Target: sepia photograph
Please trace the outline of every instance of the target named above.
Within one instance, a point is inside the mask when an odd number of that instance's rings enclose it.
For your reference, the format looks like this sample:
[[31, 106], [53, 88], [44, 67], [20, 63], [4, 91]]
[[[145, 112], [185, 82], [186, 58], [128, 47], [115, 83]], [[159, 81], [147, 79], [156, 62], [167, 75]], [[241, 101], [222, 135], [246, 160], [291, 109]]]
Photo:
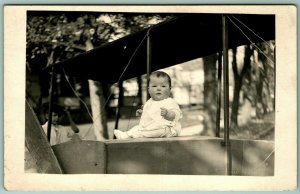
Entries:
[[[4, 157], [5, 186], [7, 190], [38, 191], [173, 191], [197, 191], [246, 190], [275, 191], [296, 189], [297, 166], [296, 87], [296, 8], [292, 6], [84, 6], [5, 6], [5, 73], [5, 115], [6, 119], [4, 135], [5, 152]], [[12, 33], [20, 33], [18, 41], [13, 38]], [[13, 21], [20, 22], [19, 27]], [[238, 184], [229, 184], [234, 181]]]

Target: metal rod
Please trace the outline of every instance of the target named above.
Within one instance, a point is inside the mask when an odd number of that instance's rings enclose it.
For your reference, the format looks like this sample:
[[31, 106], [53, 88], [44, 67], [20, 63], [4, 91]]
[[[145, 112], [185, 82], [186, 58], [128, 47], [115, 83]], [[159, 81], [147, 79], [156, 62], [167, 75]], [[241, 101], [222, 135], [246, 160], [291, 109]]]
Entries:
[[222, 85], [221, 87], [222, 81], [222, 52], [219, 52], [218, 55], [218, 86], [217, 84], [218, 89], [217, 106], [216, 124], [216, 137], [220, 137], [220, 123], [221, 107], [221, 103], [222, 89]]
[[223, 80], [224, 100], [224, 141], [226, 148], [226, 154], [227, 164], [226, 173], [227, 175], [231, 175], [231, 156], [230, 149], [229, 130], [229, 89], [228, 60], [228, 23], [227, 19], [225, 15], [222, 15], [222, 30], [223, 50]]
[[55, 84], [55, 69], [53, 65], [52, 69], [50, 85], [49, 94], [49, 100], [48, 117], [47, 134], [47, 138], [50, 143], [51, 135], [51, 128], [52, 122], [53, 102], [54, 82]]
[[[151, 40], [150, 33], [148, 30], [147, 39], [147, 91], [149, 87], [149, 84], [150, 74], [152, 70], [152, 45]], [[150, 97], [148, 93], [147, 94], [147, 99], [151, 98]]]

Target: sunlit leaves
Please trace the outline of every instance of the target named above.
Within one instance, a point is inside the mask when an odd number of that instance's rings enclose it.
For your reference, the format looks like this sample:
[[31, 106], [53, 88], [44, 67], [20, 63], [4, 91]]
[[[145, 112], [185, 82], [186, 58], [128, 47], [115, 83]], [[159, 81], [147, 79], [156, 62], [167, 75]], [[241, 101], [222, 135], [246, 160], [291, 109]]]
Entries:
[[[32, 59], [37, 58], [37, 54], [47, 58], [50, 56], [44, 56], [44, 54], [49, 55], [54, 48], [61, 53], [53, 55], [57, 57], [54, 61], [58, 61], [69, 58], [85, 51], [85, 40], [90, 39], [95, 47], [99, 46], [104, 43], [113, 41], [152, 25], [171, 18], [171, 16], [163, 16], [154, 14], [146, 15], [131, 14], [111, 13], [100, 13], [60, 12], [45, 12], [39, 15], [35, 13], [29, 13], [27, 17], [27, 31], [26, 35], [27, 45], [27, 61], [30, 66], [33, 62]], [[41, 68], [46, 65], [40, 62], [40, 63]]]

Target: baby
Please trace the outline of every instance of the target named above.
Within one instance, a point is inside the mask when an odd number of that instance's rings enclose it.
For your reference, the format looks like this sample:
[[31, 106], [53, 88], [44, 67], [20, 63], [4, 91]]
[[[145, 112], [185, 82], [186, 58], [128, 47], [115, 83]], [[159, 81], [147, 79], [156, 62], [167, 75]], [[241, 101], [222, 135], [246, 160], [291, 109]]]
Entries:
[[151, 98], [146, 102], [142, 109], [137, 110], [136, 114], [141, 117], [140, 121], [138, 125], [125, 132], [118, 130], [114, 130], [114, 133], [117, 139], [140, 138], [170, 137], [179, 136], [181, 129], [181, 125], [179, 121], [182, 117], [182, 113], [178, 105], [174, 99], [170, 98], [171, 90], [171, 80], [168, 74], [164, 72], [160, 71], [156, 71], [150, 75], [148, 92], [149, 92]]

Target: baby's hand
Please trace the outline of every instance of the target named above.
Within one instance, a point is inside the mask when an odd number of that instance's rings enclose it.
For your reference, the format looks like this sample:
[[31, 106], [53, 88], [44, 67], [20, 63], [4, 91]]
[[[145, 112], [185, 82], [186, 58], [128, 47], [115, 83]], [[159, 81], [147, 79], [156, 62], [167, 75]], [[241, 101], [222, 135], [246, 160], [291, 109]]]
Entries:
[[167, 116], [168, 112], [169, 111], [165, 108], [160, 108], [161, 110], [161, 116], [163, 116], [165, 118]]
[[136, 111], [136, 116], [141, 116], [143, 111], [142, 107], [143, 109], [143, 106], [141, 106], [141, 108]]

